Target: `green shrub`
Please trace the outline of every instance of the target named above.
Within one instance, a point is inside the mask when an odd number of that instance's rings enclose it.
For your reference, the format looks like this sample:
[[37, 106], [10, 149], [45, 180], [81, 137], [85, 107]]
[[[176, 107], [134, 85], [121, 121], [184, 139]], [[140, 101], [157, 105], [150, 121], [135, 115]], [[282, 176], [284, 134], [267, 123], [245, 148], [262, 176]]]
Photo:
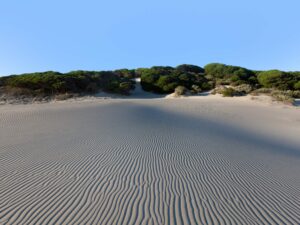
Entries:
[[134, 87], [132, 83], [133, 82], [123, 82], [119, 84], [120, 93], [123, 94], [124, 94], [128, 95], [130, 92], [130, 90], [134, 89]]
[[184, 64], [177, 66], [176, 69], [177, 70], [184, 73], [203, 73], [205, 72], [204, 69], [198, 66], [187, 64]]
[[271, 70], [267, 71], [264, 71], [259, 73], [258, 76], [258, 80], [260, 84], [264, 87], [269, 88], [275, 88], [281, 90], [293, 90], [297, 80], [296, 76], [292, 73], [285, 72], [277, 70]]
[[227, 97], [240, 96], [241, 94], [241, 93], [234, 89], [230, 87], [228, 88], [224, 88], [221, 92], [223, 96], [223, 97]]
[[[100, 90], [127, 94], [128, 92], [125, 84], [119, 85], [125, 82], [129, 82], [131, 89], [135, 82], [129, 80], [127, 77], [118, 75], [113, 72], [109, 71], [74, 71], [64, 74], [56, 72], [49, 71], [47, 72], [16, 75], [1, 78], [0, 81], [1, 87], [5, 88], [2, 90], [5, 90], [10, 93], [18, 93], [10, 90], [22, 90], [22, 93], [31, 93], [32, 96], [45, 96], [62, 94], [67, 93], [94, 93]], [[21, 95], [21, 91], [17, 92]]]
[[138, 73], [142, 74], [141, 75], [141, 85], [145, 91], [150, 91], [158, 93], [170, 93], [174, 92], [175, 88], [178, 86], [185, 86], [186, 88], [191, 90], [193, 85], [197, 85], [202, 90], [207, 90], [212, 88], [213, 86], [209, 81], [204, 75], [203, 73], [195, 73], [203, 70], [199, 67], [190, 65], [181, 65], [176, 68], [168, 67], [153, 67], [149, 69], [139, 69]]
[[228, 85], [234, 85], [234, 84], [238, 85], [244, 83], [253, 83], [253, 78], [250, 78], [255, 76], [254, 72], [245, 68], [217, 63], [212, 63], [210, 64], [209, 64], [204, 67], [206, 76], [208, 76], [212, 78], [217, 84]]
[[62, 74], [56, 72], [49, 71], [47, 72], [40, 73], [24, 74], [17, 76], [16, 75], [8, 77], [5, 81], [4, 85], [8, 87], [20, 88], [29, 89], [33, 91], [49, 94], [57, 93], [63, 91], [67, 88], [66, 83], [63, 79]]
[[294, 89], [299, 90], [300, 90], [300, 81], [298, 81], [298, 82], [294, 84]]
[[120, 70], [115, 70], [114, 72], [117, 76], [127, 78], [132, 79], [136, 77], [135, 74], [135, 70], [123, 69], [118, 69]]

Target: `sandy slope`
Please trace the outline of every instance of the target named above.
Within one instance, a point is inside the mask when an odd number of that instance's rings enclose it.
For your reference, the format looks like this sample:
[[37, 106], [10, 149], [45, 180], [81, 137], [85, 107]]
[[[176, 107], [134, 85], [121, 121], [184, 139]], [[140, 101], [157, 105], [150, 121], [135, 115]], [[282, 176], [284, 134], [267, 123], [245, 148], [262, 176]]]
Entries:
[[140, 100], [128, 99], [108, 99], [83, 102], [68, 102], [36, 105], [16, 106], [1, 106], [0, 114], [0, 224], [173, 224], [300, 224], [300, 108], [270, 106], [248, 101], [228, 99], [144, 99]]

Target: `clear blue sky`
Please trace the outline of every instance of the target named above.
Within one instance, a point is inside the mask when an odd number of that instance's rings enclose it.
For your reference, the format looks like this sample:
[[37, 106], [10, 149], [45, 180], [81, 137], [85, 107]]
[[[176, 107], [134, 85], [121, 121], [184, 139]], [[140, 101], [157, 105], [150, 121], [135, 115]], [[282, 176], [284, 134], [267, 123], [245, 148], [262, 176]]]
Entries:
[[1, 0], [0, 5], [0, 75], [29, 72], [52, 70], [64, 72], [77, 69], [94, 70], [105, 70], [121, 68], [128, 68], [147, 67], [155, 65], [168, 65], [173, 66], [184, 63], [196, 64], [202, 66], [211, 62], [219, 62], [247, 67], [251, 69], [269, 69], [276, 68], [284, 70], [300, 70], [300, 0], [292, 0], [180, 0], [80, 0]]

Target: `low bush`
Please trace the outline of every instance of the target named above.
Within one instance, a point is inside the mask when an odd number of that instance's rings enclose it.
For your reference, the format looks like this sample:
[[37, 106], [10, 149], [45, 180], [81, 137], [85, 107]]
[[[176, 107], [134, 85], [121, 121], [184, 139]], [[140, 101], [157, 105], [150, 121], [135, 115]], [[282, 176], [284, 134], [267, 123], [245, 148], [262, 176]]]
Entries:
[[233, 89], [237, 91], [238, 92], [245, 94], [247, 94], [252, 93], [250, 92], [254, 89], [253, 88], [251, 85], [247, 84], [241, 84], [243, 85], [236, 86], [235, 85]]
[[210, 93], [215, 94], [220, 94], [224, 97], [225, 97], [242, 96], [246, 94], [247, 94], [245, 90], [248, 90], [244, 87], [241, 87], [239, 88], [231, 86], [226, 86], [220, 85], [222, 86], [218, 86]]
[[282, 102], [286, 104], [289, 104], [290, 105], [294, 103], [293, 93], [288, 91], [284, 91], [274, 90], [271, 94], [271, 96], [274, 100]]
[[269, 88], [262, 88], [255, 90], [250, 94], [254, 95], [258, 95], [263, 94], [272, 97], [273, 100], [282, 102], [286, 104], [293, 104], [295, 99], [298, 96], [300, 96], [300, 91], [296, 91], [288, 90], [287, 91], [275, 89]]
[[183, 86], [180, 86], [176, 87], [174, 93], [176, 97], [181, 96], [187, 93], [188, 89]]
[[294, 98], [300, 98], [300, 90], [295, 90], [297, 91], [293, 91], [292, 96]]
[[191, 89], [191, 93], [193, 94], [197, 94], [201, 92], [203, 90], [197, 85], [192, 85]]
[[224, 88], [221, 92], [221, 93], [223, 96], [224, 97], [230, 97], [237, 96], [241, 96], [242, 94], [233, 88], [230, 87], [226, 88], [228, 87]]

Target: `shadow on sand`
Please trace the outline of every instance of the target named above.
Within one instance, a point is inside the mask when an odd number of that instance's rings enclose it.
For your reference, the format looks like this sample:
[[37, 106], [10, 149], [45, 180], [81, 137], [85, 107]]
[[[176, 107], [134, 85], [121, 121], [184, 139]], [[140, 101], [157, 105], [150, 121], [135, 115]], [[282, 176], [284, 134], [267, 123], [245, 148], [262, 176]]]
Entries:
[[[124, 117], [119, 115], [126, 112], [127, 119], [126, 123], [130, 124], [134, 123], [137, 128], [131, 128], [145, 131], [154, 129], [159, 137], [163, 138], [166, 135], [170, 135], [170, 132], [174, 133], [180, 137], [186, 137], [193, 142], [193, 140], [198, 143], [200, 140], [204, 140], [208, 141], [208, 144], [214, 146], [214, 143], [226, 143], [226, 145], [233, 145], [232, 148], [239, 148], [237, 150], [245, 153], [256, 154], [263, 152], [267, 152], [273, 155], [278, 154], [288, 157], [295, 157], [300, 158], [300, 150], [298, 144], [290, 144], [281, 140], [271, 137], [267, 135], [263, 135], [252, 132], [231, 124], [218, 122], [205, 118], [189, 116], [183, 114], [144, 105], [137, 104], [126, 102], [128, 103], [117, 103], [110, 106], [110, 115], [114, 118], [120, 118], [120, 121], [113, 121], [121, 124]], [[147, 136], [147, 133], [137, 132], [144, 136]], [[228, 148], [224, 145], [224, 149]], [[223, 148], [221, 144], [219, 147]]]

